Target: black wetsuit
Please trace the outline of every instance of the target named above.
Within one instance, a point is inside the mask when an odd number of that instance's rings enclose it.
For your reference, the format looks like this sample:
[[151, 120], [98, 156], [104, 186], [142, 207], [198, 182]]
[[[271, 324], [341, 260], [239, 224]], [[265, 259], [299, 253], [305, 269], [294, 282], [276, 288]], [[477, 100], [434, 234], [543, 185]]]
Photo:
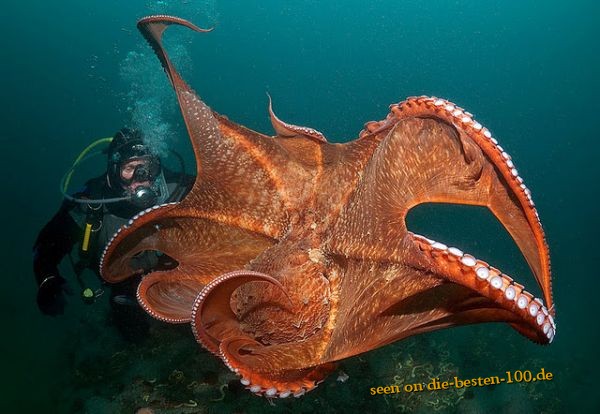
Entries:
[[[79, 266], [91, 269], [97, 274], [100, 255], [113, 234], [133, 216], [141, 210], [127, 201], [91, 206], [99, 209], [94, 211], [87, 205], [65, 200], [59, 210], [41, 230], [33, 247], [33, 269], [38, 285], [46, 284], [49, 278], [57, 278], [64, 282], [58, 271], [58, 267], [63, 258], [70, 253], [76, 243], [80, 246], [83, 239], [85, 224], [91, 221], [94, 228], [87, 253], [79, 249]], [[179, 201], [188, 193], [194, 182], [194, 176], [176, 174], [163, 168], [164, 178], [169, 194], [165, 202]], [[106, 183], [106, 175], [88, 181], [84, 189], [76, 194], [76, 198], [98, 199], [115, 197]], [[135, 301], [135, 288], [137, 280], [130, 280], [111, 286], [111, 306], [113, 314], [122, 312], [112, 299], [117, 296], [130, 298]], [[43, 313], [51, 314], [62, 313], [64, 302], [62, 295], [57, 295], [56, 301], [63, 301], [60, 305], [52, 303], [40, 303], [40, 297], [38, 293], [38, 304]], [[144, 268], [149, 270], [159, 263], [156, 254], [144, 257]]]

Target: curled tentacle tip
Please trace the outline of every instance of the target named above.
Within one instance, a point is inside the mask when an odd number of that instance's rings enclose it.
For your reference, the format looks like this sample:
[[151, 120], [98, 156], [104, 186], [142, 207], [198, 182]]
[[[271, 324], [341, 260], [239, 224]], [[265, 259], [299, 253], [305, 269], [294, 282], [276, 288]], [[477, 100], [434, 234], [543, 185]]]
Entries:
[[294, 308], [294, 304], [288, 292], [285, 288], [281, 283], [281, 282], [274, 277], [264, 273], [254, 272], [249, 272], [250, 275], [255, 275], [260, 277], [264, 281], [271, 283], [276, 286], [281, 290], [288, 300], [289, 302], [290, 307], [296, 311], [298, 310]]
[[201, 28], [190, 22], [184, 19], [175, 16], [165, 15], [151, 15], [142, 18], [137, 21], [138, 26], [150, 23], [176, 24], [178, 24], [186, 27], [197, 32], [210, 32], [214, 30], [214, 26], [207, 29]]
[[288, 292], [285, 288], [281, 283], [281, 282], [271, 276], [269, 276], [277, 287], [280, 289], [288, 300], [291, 309], [292, 308], [296, 313], [299, 309], [301, 305], [295, 306]]

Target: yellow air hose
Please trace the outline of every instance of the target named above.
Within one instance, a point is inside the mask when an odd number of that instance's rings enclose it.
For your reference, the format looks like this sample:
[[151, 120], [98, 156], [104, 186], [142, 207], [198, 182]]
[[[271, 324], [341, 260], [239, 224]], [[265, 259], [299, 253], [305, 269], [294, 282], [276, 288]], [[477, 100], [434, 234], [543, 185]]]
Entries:
[[76, 167], [81, 161], [91, 150], [97, 146], [106, 143], [110, 143], [114, 137], [107, 137], [105, 138], [100, 138], [93, 142], [84, 149], [75, 160], [66, 177], [63, 184], [63, 193], [66, 193], [68, 187], [72, 176], [74, 172]]
[[[106, 143], [110, 143], [113, 138], [111, 137], [107, 137], [98, 139], [86, 147], [78, 156], [75, 160], [64, 180], [63, 185], [63, 193], [66, 193], [68, 187], [72, 176], [77, 166], [88, 153], [97, 146]], [[86, 223], [84, 234], [84, 238], [82, 244], [82, 250], [87, 251], [89, 247], [90, 236], [92, 228], [92, 223]]]

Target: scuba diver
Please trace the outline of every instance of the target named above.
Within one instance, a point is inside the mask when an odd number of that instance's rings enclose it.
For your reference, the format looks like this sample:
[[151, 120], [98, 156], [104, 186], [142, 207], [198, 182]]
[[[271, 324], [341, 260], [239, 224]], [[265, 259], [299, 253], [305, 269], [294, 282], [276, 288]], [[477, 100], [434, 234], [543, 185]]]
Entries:
[[[82, 286], [82, 296], [85, 302], [92, 302], [102, 291], [93, 291], [83, 285], [80, 276], [84, 268], [92, 269], [97, 275], [100, 255], [113, 234], [133, 216], [142, 210], [154, 205], [181, 200], [190, 190], [195, 180], [194, 176], [186, 175], [182, 158], [176, 153], [182, 172], [175, 173], [161, 166], [161, 159], [151, 152], [140, 131], [123, 128], [112, 137], [96, 141], [85, 149], [62, 180], [61, 187], [65, 199], [59, 210], [41, 230], [33, 246], [33, 269], [38, 284], [37, 303], [41, 312], [47, 315], [63, 314], [66, 302], [65, 293], [71, 292], [66, 280], [59, 272], [58, 267], [64, 257], [69, 256], [78, 279]], [[110, 303], [114, 321], [118, 328], [120, 323], [125, 321], [125, 330], [119, 329], [123, 334], [131, 333], [130, 328], [147, 324], [147, 316], [135, 299], [136, 277], [112, 286]], [[72, 195], [67, 194], [68, 183], [76, 167], [92, 147], [106, 141], [110, 141], [107, 151], [107, 170], [105, 174], [87, 181], [83, 189]], [[144, 252], [137, 257], [144, 269], [166, 268], [174, 266], [171, 259], [156, 252]], [[79, 244], [79, 260], [76, 264], [72, 259], [71, 252], [75, 244]]]

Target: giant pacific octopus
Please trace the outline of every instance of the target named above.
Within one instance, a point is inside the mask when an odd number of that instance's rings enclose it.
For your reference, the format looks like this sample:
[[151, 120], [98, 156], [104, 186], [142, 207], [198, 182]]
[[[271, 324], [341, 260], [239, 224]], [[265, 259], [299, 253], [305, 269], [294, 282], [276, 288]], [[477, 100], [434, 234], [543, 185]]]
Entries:
[[[535, 205], [510, 156], [471, 114], [445, 99], [423, 96], [410, 98], [392, 106], [385, 120], [366, 123], [358, 138], [346, 143], [331, 143], [317, 130], [285, 123], [274, 114], [269, 97], [269, 113], [276, 135], [271, 137], [246, 128], [211, 110], [178, 74], [162, 45], [162, 34], [169, 25], [178, 24], [199, 32], [206, 31], [178, 17], [153, 16], [140, 19], [138, 28], [155, 51], [175, 91], [197, 162], [197, 178], [192, 190], [181, 202], [155, 206], [140, 213], [114, 235], [101, 257], [100, 272], [108, 282], [119, 282], [145, 271], [131, 266], [131, 257], [146, 250], [159, 251], [176, 260], [177, 267], [144, 274], [137, 290], [138, 303], [153, 317], [169, 323], [191, 323], [196, 340], [225, 363], [251, 392], [270, 397], [300, 396], [316, 387], [334, 368], [337, 361], [369, 351], [413, 335], [459, 325], [486, 322], [506, 322], [524, 336], [542, 345], [553, 341], [555, 330], [549, 251]], [[405, 220], [408, 210], [422, 203], [452, 203], [487, 207], [505, 227], [522, 252], [543, 292], [543, 299], [536, 298], [519, 283], [479, 258], [407, 230]]]

